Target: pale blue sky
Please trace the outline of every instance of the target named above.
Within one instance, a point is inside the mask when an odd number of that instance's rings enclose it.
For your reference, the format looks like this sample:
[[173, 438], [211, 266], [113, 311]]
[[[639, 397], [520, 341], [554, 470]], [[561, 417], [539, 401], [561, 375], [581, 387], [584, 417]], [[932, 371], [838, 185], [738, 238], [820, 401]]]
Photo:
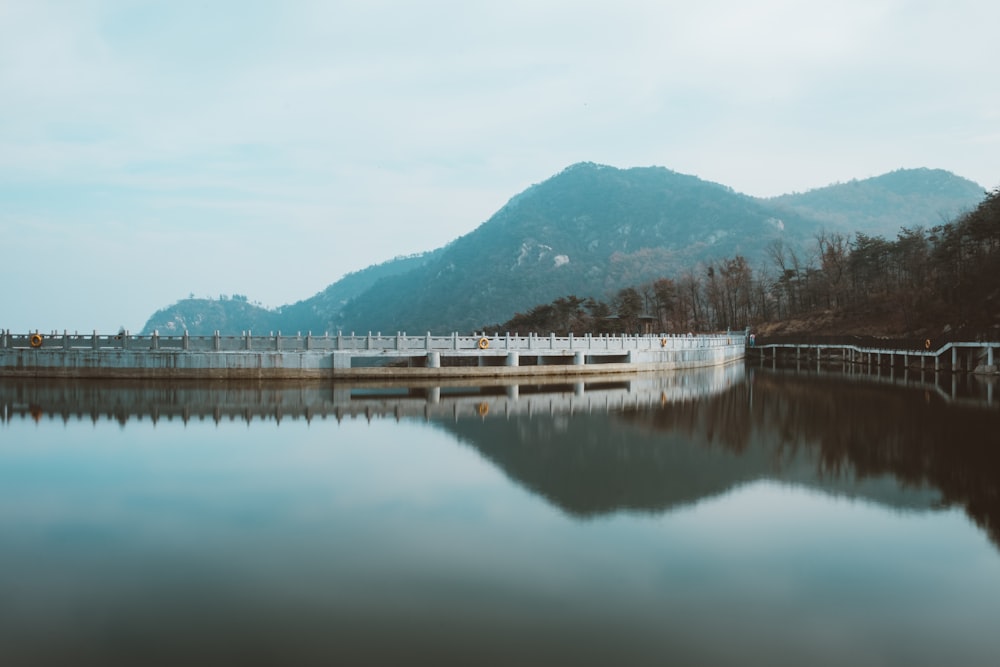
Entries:
[[1000, 184], [1000, 88], [996, 82], [1000, 4], [986, 1], [645, 1], [378, 2], [207, 0], [0, 0], [0, 229], [2, 233], [0, 327], [18, 331], [140, 329], [152, 311], [186, 297], [240, 293], [271, 307], [307, 298], [348, 272], [397, 256], [436, 248], [481, 224], [512, 195], [580, 160], [622, 167], [660, 165], [765, 197], [909, 167], [945, 168], [991, 189]]

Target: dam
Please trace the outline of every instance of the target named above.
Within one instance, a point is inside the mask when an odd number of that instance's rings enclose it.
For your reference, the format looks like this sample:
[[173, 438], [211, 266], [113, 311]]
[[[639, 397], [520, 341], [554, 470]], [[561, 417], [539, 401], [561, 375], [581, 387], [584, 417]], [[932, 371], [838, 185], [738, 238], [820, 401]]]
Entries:
[[152, 379], [287, 379], [342, 378], [368, 379], [554, 376], [558, 377], [699, 368], [722, 365], [745, 358], [745, 332], [704, 335], [601, 335], [565, 336], [528, 334], [426, 335], [421, 336], [369, 334], [364, 335], [256, 334], [198, 336], [118, 333], [113, 335], [56, 333], [15, 334], [7, 330], [0, 333], [0, 377]]

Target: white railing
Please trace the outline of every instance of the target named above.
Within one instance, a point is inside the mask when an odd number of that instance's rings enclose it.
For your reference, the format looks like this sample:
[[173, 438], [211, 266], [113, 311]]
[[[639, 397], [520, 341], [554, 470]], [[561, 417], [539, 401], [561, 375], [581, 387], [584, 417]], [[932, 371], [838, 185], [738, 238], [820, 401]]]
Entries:
[[358, 335], [298, 333], [294, 335], [272, 334], [260, 335], [247, 332], [237, 335], [191, 336], [187, 334], [166, 336], [155, 333], [148, 335], [136, 335], [125, 332], [115, 334], [41, 333], [15, 334], [8, 331], [0, 332], [0, 349], [32, 348], [42, 350], [216, 351], [220, 352], [261, 351], [348, 351], [356, 353], [424, 354], [430, 352], [461, 352], [498, 353], [510, 351], [533, 353], [583, 351], [605, 351], [702, 349], [743, 343], [743, 332], [692, 336], [675, 334], [639, 335], [583, 335], [579, 336], [498, 334], [460, 335], [456, 332], [445, 336], [430, 335], [414, 336], [399, 333], [392, 335], [374, 334]]

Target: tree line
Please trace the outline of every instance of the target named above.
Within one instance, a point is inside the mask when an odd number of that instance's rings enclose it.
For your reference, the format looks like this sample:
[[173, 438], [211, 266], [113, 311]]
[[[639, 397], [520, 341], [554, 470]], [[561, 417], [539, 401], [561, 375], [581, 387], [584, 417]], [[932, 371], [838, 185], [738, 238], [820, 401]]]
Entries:
[[877, 322], [888, 333], [920, 333], [947, 328], [971, 336], [1000, 335], [1000, 187], [990, 192], [975, 210], [936, 227], [902, 227], [894, 240], [862, 233], [819, 232], [808, 249], [801, 252], [778, 240], [768, 246], [766, 262], [755, 270], [742, 255], [722, 259], [669, 277], [622, 289], [607, 300], [570, 295], [517, 314], [507, 322], [482, 328], [503, 331], [570, 333], [696, 332], [740, 329], [807, 317], [818, 312], [830, 312], [842, 318]]

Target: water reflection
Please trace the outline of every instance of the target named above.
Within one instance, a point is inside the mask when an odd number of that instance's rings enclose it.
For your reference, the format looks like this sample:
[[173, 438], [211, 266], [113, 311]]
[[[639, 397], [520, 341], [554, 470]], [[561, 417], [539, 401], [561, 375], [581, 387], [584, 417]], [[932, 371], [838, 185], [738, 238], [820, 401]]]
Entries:
[[[939, 383], [874, 373], [802, 372], [732, 365], [683, 373], [529, 385], [466, 383], [353, 384], [299, 383], [184, 383], [45, 381], [0, 381], [0, 415], [4, 419], [109, 419], [124, 425], [131, 419], [215, 421], [417, 418], [434, 423], [502, 469], [507, 476], [573, 516], [584, 517], [625, 510], [660, 512], [716, 496], [757, 480], [774, 480], [903, 509], [932, 510], [950, 506], [963, 507], [1000, 547], [1000, 410], [994, 409], [991, 381], [962, 379], [961, 392], [945, 393]], [[958, 388], [957, 378], [945, 381]]]
[[686, 373], [603, 376], [572, 382], [549, 381], [530, 384], [455, 382], [444, 385], [432, 381], [401, 383], [258, 382], [95, 382], [59, 380], [0, 380], [0, 420], [27, 418], [114, 420], [124, 424], [130, 419], [173, 420], [236, 420], [329, 419], [394, 417], [453, 418], [612, 411], [642, 405], [661, 405], [713, 395], [745, 379], [745, 369], [740, 363], [719, 367], [693, 370]]
[[0, 653], [5, 664], [514, 664], [939, 664], [992, 665], [996, 655], [995, 620], [1000, 613], [1000, 464], [1000, 409], [972, 392], [941, 393], [928, 386], [732, 366], [712, 371], [610, 379], [580, 384], [405, 386], [302, 384], [0, 382]]

